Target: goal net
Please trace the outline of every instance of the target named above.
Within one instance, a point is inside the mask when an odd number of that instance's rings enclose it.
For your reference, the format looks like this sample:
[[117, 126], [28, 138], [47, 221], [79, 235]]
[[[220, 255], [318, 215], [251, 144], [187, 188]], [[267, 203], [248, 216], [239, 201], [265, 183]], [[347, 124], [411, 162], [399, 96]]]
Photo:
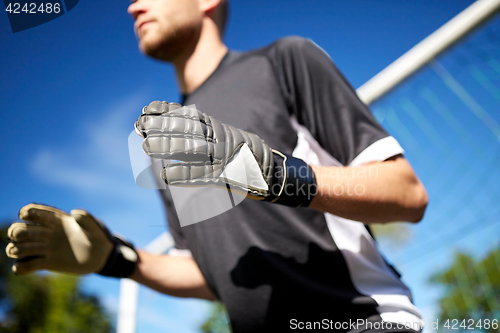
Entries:
[[[500, 16], [486, 15], [487, 19], [447, 48], [427, 58], [409, 75], [387, 89], [379, 78], [379, 87], [384, 86], [387, 92], [369, 95], [366, 85], [359, 90], [361, 97], [367, 99], [375, 116], [402, 145], [406, 156], [425, 185], [429, 195], [429, 205], [423, 223], [410, 227], [395, 228], [381, 235], [379, 242], [383, 251], [401, 272], [405, 281], [411, 286], [415, 303], [423, 312], [427, 324], [423, 332], [473, 329], [486, 332], [498, 332], [500, 317], [500, 88]], [[385, 77], [386, 82], [393, 80], [397, 74]], [[481, 1], [498, 6], [499, 1]], [[397, 238], [404, 238], [399, 244]]]

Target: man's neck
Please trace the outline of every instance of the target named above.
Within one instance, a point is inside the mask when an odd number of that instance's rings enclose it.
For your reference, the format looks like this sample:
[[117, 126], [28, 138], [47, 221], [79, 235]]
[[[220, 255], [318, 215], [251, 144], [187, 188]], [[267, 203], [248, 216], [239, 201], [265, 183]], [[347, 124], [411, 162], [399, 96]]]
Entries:
[[205, 20], [198, 40], [192, 52], [181, 59], [174, 62], [179, 86], [182, 94], [188, 94], [192, 92], [202, 84], [216, 69], [222, 59], [227, 52], [227, 48], [222, 41], [214, 23], [210, 20]]

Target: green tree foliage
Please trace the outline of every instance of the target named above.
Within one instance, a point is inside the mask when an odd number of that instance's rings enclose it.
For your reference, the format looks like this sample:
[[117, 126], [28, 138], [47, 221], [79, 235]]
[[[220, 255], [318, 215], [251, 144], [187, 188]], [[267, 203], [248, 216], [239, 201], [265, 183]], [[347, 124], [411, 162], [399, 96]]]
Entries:
[[393, 250], [398, 249], [402, 247], [407, 243], [413, 238], [413, 230], [410, 224], [406, 222], [395, 222], [397, 223], [375, 224], [371, 224], [370, 228], [376, 240], [384, 240]]
[[213, 304], [212, 313], [208, 320], [203, 324], [202, 329], [204, 333], [231, 333], [230, 325], [229, 324], [226, 310], [223, 304], [219, 302], [214, 302]]
[[[0, 257], [0, 307], [1, 311], [0, 332], [33, 333], [86, 333], [90, 332], [101, 333], [108, 333], [113, 331], [109, 316], [104, 310], [98, 299], [81, 291], [79, 287], [79, 277], [75, 276], [59, 274], [30, 274], [23, 276], [15, 276], [11, 271], [12, 262], [2, 251]], [[6, 245], [6, 229], [1, 229], [0, 246], [3, 251]]]
[[[494, 319], [500, 322], [500, 246], [487, 254], [483, 259], [477, 260], [463, 253], [456, 254], [451, 267], [435, 274], [431, 277], [431, 282], [442, 285], [445, 289], [444, 297], [440, 301], [440, 308], [439, 321], [444, 324], [448, 319], [456, 319], [460, 322], [466, 319], [466, 323], [477, 323], [481, 318], [483, 325], [486, 318], [491, 322]], [[475, 330], [486, 332], [498, 332], [498, 329], [491, 327], [474, 327]], [[457, 329], [463, 330], [463, 327]]]

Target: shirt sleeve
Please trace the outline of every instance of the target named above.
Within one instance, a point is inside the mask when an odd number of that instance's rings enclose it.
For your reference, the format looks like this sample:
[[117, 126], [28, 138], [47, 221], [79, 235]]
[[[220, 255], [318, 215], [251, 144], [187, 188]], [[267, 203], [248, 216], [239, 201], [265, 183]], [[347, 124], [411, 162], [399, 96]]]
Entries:
[[310, 40], [298, 37], [289, 37], [280, 40], [268, 49], [268, 56], [275, 69], [278, 82], [291, 116], [295, 117], [299, 124], [305, 127], [324, 150], [343, 165], [359, 165], [373, 161], [381, 161], [403, 152], [401, 147], [394, 138], [389, 135], [375, 119], [366, 105], [360, 101], [354, 90], [337, 68], [329, 56], [320, 48]]

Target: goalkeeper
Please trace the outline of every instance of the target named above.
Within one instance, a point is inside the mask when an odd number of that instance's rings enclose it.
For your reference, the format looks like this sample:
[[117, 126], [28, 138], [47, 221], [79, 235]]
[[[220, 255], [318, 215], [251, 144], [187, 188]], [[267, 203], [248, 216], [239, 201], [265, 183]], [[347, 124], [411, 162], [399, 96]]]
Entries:
[[[370, 233], [368, 224], [398, 221], [418, 222], [422, 219], [427, 203], [426, 191], [403, 155], [403, 149], [377, 122], [326, 54], [311, 41], [296, 37], [284, 38], [264, 48], [244, 53], [229, 51], [222, 41], [227, 9], [225, 0], [137, 0], [129, 6], [141, 52], [174, 65], [184, 105], [196, 105], [199, 110], [184, 108], [175, 103], [151, 102], [143, 111], [135, 125], [139, 134], [144, 137], [144, 150], [151, 157], [180, 160], [177, 164], [167, 165], [158, 174], [168, 184], [186, 186], [214, 186], [247, 192], [254, 200], [245, 200], [231, 210], [202, 222], [181, 228], [170, 191], [160, 190], [167, 211], [169, 228], [175, 242], [175, 250], [168, 255], [153, 255], [136, 249], [128, 242], [111, 235], [104, 225], [84, 210], [74, 210], [69, 214], [47, 206], [31, 204], [20, 209], [21, 221], [10, 226], [7, 254], [17, 260], [13, 270], [19, 275], [42, 269], [80, 274], [96, 272], [106, 276], [127, 277], [163, 293], [177, 296], [219, 300], [226, 305], [233, 332], [284, 332], [302, 327], [306, 322], [341, 323], [340, 332], [415, 332], [403, 324], [412, 323], [413, 330], [424, 322], [413, 304], [409, 288], [401, 282], [399, 275], [381, 256]], [[243, 164], [247, 176], [245, 181], [238, 178]]]

